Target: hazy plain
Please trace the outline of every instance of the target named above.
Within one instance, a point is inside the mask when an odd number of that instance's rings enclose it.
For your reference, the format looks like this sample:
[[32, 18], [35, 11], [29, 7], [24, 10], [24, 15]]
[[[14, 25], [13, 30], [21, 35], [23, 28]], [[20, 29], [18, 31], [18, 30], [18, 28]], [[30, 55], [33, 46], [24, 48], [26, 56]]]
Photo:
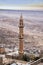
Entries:
[[[20, 10], [0, 10], [0, 30], [1, 32], [0, 32], [0, 39], [4, 36], [5, 37], [4, 42], [6, 39], [8, 40], [11, 41], [11, 40], [15, 42], [14, 40], [15, 40], [16, 37], [16, 44], [18, 42], [18, 33], [19, 33], [19, 19], [20, 19], [20, 16], [22, 12], [23, 20], [24, 20], [24, 41], [26, 44], [24, 44], [31, 47], [31, 46], [38, 46], [42, 48], [43, 47], [43, 11], [31, 11], [30, 9], [29, 11], [27, 10], [27, 11], [23, 10], [20, 11]], [[10, 31], [10, 34], [9, 33], [8, 31]], [[9, 36], [9, 35], [12, 35], [12, 36]], [[15, 35], [14, 38], [13, 35]], [[5, 35], [7, 34], [8, 36]], [[1, 43], [1, 40], [0, 40]], [[3, 35], [2, 34], [3, 34]], [[2, 36], [1, 36], [2, 35]], [[10, 40], [9, 39], [10, 39]], [[6, 42], [5, 42], [6, 43]], [[9, 43], [9, 42], [8, 43]]]

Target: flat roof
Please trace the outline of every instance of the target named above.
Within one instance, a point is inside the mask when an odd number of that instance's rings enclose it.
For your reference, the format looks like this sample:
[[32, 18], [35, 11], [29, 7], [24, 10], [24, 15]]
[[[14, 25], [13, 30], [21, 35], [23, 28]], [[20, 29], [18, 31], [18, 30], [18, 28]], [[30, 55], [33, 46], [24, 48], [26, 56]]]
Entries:
[[43, 63], [39, 63], [41, 64], [37, 64], [39, 65], [43, 65]]

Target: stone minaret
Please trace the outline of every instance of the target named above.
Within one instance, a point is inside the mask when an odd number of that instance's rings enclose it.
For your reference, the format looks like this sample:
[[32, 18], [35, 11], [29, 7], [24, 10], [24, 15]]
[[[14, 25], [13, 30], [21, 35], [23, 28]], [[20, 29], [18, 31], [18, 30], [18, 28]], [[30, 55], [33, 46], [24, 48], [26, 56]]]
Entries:
[[23, 51], [23, 41], [24, 43], [23, 39], [24, 33], [23, 32], [23, 28], [24, 28], [22, 15], [20, 17], [19, 28], [19, 56], [22, 57], [24, 52]]

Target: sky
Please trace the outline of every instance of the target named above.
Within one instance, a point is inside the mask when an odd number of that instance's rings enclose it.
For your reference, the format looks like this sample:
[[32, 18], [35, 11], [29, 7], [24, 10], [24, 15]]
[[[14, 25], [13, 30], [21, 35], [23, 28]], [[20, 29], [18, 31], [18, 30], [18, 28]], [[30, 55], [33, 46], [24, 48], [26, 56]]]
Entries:
[[37, 10], [41, 9], [40, 10], [42, 9], [43, 11], [43, 0], [0, 0], [0, 9], [18, 9], [23, 10], [27, 9], [25, 10], [32, 9], [39, 9]]

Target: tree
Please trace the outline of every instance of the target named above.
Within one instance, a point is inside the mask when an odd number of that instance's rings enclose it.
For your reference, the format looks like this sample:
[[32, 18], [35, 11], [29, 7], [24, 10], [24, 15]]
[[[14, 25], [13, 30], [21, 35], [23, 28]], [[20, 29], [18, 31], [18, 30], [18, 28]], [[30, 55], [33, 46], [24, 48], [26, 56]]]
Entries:
[[25, 53], [22, 58], [22, 60], [26, 61], [30, 61], [30, 59]]

